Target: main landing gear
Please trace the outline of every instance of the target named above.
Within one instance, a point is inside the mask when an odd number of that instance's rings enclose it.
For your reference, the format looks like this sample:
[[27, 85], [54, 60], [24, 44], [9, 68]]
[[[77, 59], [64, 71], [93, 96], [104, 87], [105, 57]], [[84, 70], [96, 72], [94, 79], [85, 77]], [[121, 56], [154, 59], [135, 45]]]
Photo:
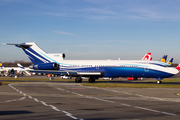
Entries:
[[75, 81], [77, 83], [81, 83], [82, 82], [82, 78], [80, 76], [76, 78]]
[[[82, 81], [82, 79], [79, 75], [75, 80], [76, 83], [81, 83]], [[94, 77], [90, 77], [89, 79], [89, 83], [94, 83], [95, 82], [95, 78]]]
[[94, 83], [95, 82], [95, 78], [94, 77], [90, 77], [89, 79], [89, 83]]
[[159, 80], [158, 79], [157, 84], [161, 84], [161, 81]]
[[162, 78], [156, 78], [157, 82], [157, 84], [161, 84], [161, 82]]

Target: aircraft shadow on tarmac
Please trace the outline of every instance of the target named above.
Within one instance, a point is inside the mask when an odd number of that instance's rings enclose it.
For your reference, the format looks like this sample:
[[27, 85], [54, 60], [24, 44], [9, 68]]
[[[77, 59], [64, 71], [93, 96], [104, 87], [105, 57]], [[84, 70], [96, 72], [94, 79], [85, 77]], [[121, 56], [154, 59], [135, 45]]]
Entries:
[[27, 111], [0, 111], [0, 116], [3, 115], [10, 115], [23, 114], [29, 114], [33, 112]]

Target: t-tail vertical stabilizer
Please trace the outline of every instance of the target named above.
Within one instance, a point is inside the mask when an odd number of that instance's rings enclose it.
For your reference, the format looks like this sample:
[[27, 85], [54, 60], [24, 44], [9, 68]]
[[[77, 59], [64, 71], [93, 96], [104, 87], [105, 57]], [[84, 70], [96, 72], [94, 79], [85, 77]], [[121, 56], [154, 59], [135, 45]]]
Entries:
[[31, 42], [26, 42], [28, 43], [17, 44], [13, 44], [7, 43], [7, 45], [15, 45], [17, 47], [22, 48], [28, 57], [33, 63], [33, 64], [48, 63], [54, 62], [58, 62], [64, 59], [62, 58], [65, 58], [65, 54], [61, 53], [47, 53], [43, 51], [40, 47], [35, 44], [37, 43]]

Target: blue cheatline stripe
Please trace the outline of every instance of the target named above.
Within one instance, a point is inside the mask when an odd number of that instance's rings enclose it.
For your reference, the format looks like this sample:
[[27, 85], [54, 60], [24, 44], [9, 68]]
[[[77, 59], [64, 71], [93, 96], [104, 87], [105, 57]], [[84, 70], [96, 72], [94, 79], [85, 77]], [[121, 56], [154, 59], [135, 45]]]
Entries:
[[52, 62], [51, 61], [47, 59], [34, 50], [32, 48], [28, 48], [29, 51], [41, 58], [48, 62]]
[[32, 64], [37, 64], [42, 63], [44, 62], [40, 60], [35, 57], [31, 54], [25, 50], [24, 51], [27, 55], [29, 59], [34, 63]]
[[147, 77], [156, 78], [158, 77], [163, 78], [172, 76], [174, 75], [170, 73], [157, 70], [151, 69], [146, 70], [145, 68], [139, 68], [123, 67], [99, 67], [98, 71], [96, 68], [96, 67], [80, 68], [77, 67], [73, 69], [72, 67], [68, 68], [69, 67], [66, 67], [62, 69], [65, 70], [71, 70], [79, 72], [90, 72], [94, 71], [99, 72], [104, 72], [104, 76], [107, 77]]
[[[33, 64], [46, 63], [44, 61], [47, 61], [47, 63], [52, 62], [39, 54], [35, 51], [33, 49], [30, 48], [28, 48], [24, 50], [27, 55], [28, 55], [31, 61], [33, 62]], [[28, 51], [32, 52], [33, 54], [35, 54], [36, 56], [33, 55], [30, 53]], [[36, 56], [40, 57], [41, 59], [37, 58]], [[27, 51], [27, 50], [29, 50]], [[42, 59], [42, 60], [41, 60]]]
[[20, 67], [18, 68], [24, 69], [24, 67]]
[[40, 53], [47, 58], [55, 62], [58, 62], [53, 59], [42, 53], [38, 51]]
[[136, 63], [144, 64], [146, 66], [149, 64], [161, 66], [165, 66], [163, 65], [168, 66], [169, 66], [169, 64], [160, 62], [156, 62], [152, 63], [147, 61], [147, 63], [143, 63], [139, 62]]
[[151, 64], [161, 66], [171, 66], [168, 64], [161, 63], [163, 64], [155, 63], [148, 63]]

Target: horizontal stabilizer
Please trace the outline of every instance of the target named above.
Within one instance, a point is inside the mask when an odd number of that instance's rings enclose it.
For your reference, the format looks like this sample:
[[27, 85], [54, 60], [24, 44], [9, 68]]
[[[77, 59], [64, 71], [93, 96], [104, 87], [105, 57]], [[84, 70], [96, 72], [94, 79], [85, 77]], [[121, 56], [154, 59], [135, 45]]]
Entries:
[[30, 45], [26, 44], [18, 44], [8, 43], [4, 43], [2, 44], [9, 45], [15, 45], [17, 47], [23, 48], [27, 48], [33, 45], [28, 44]]
[[18, 44], [10, 43], [3, 43], [6, 45], [14, 45], [19, 48], [22, 48], [24, 52], [25, 52], [28, 57], [32, 62], [34, 64], [49, 63], [54, 62], [58, 63], [59, 62], [65, 58], [65, 54], [63, 53], [47, 53], [44, 51], [39, 47], [38, 47], [36, 43], [32, 42], [29, 42], [25, 43]]

